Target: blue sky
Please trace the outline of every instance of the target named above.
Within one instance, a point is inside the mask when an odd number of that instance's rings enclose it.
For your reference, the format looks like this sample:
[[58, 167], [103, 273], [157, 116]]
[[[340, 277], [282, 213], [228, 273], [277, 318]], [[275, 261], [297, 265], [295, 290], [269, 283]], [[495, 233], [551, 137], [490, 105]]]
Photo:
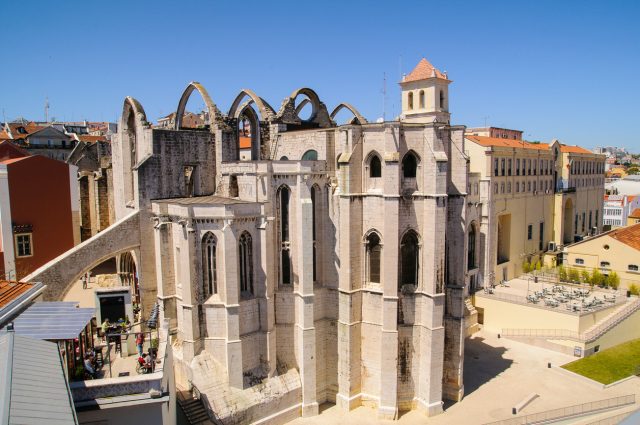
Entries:
[[[86, 1], [43, 2], [4, 0], [2, 32], [4, 64], [0, 69], [0, 106], [8, 120], [18, 116], [43, 120], [45, 97], [50, 98], [50, 115], [59, 120], [116, 120], [127, 94], [139, 99], [152, 120], [175, 110], [182, 91], [190, 80], [203, 83], [218, 106], [225, 112], [241, 88], [250, 88], [277, 109], [285, 97], [298, 87], [307, 86], [316, 90], [329, 109], [341, 101], [352, 103], [371, 121], [382, 115], [383, 73], [387, 75], [386, 118], [398, 115], [400, 72], [408, 73], [423, 55], [453, 80], [450, 90], [451, 122], [468, 126], [491, 125], [524, 130], [527, 140], [549, 140], [555, 137], [568, 144], [625, 146], [640, 153], [640, 136], [636, 125], [640, 117], [640, 26], [637, 22], [640, 11], [640, 1], [498, 1], [308, 2], [120, 1], [98, 2]], [[198, 97], [189, 102], [192, 109], [202, 104]]]

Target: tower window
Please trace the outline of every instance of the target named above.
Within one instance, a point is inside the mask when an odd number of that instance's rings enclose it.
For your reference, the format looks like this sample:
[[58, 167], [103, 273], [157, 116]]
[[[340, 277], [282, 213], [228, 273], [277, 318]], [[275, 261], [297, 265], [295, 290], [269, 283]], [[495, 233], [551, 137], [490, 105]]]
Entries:
[[254, 294], [253, 279], [253, 264], [252, 241], [251, 235], [245, 231], [242, 234], [239, 240], [239, 267], [240, 287], [241, 293], [245, 293]]
[[370, 167], [369, 172], [371, 178], [380, 178], [381, 176], [381, 162], [378, 156], [377, 155], [373, 155], [370, 162], [369, 167]]
[[419, 108], [424, 109], [425, 107], [425, 94], [423, 90], [420, 90], [419, 95]]
[[381, 279], [381, 269], [380, 265], [381, 261], [381, 251], [382, 247], [380, 243], [380, 238], [377, 233], [373, 232], [367, 237], [366, 247], [367, 275], [367, 282], [380, 283]]
[[207, 232], [203, 238], [202, 245], [203, 269], [203, 291], [205, 296], [209, 296], [218, 292], [217, 285], [217, 271], [216, 248], [216, 238], [211, 232]]
[[439, 105], [442, 111], [443, 110], [445, 109], [445, 101], [444, 94], [443, 90], [440, 90], [439, 97]]
[[401, 266], [400, 287], [405, 284], [418, 285], [419, 251], [418, 237], [414, 231], [408, 231], [401, 240], [400, 253], [401, 257], [400, 260]]
[[278, 221], [280, 245], [281, 283], [287, 285], [292, 283], [291, 276], [291, 259], [290, 250], [289, 227], [289, 208], [290, 190], [285, 186], [280, 188], [278, 196]]
[[413, 96], [413, 92], [409, 92], [408, 95], [408, 109], [412, 110], [414, 107]]
[[414, 154], [410, 152], [405, 155], [402, 164], [403, 174], [404, 178], [416, 178], [417, 170], [417, 160]]

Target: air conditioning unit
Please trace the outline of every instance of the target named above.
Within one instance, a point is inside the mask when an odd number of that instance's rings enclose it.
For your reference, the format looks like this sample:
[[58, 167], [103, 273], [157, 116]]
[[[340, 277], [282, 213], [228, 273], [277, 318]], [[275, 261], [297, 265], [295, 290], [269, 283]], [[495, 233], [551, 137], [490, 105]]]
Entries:
[[592, 235], [597, 235], [598, 231], [598, 229], [595, 225], [593, 228], [592, 226]]
[[556, 251], [557, 247], [556, 243], [554, 241], [550, 241], [548, 244], [548, 248], [547, 251], [552, 251], [550, 252]]

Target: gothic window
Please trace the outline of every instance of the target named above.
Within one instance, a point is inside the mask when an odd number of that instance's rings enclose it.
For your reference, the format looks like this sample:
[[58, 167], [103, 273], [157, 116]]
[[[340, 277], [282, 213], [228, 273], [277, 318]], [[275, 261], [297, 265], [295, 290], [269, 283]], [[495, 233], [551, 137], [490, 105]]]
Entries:
[[413, 153], [409, 152], [405, 156], [402, 162], [402, 166], [403, 174], [404, 178], [416, 178], [417, 170], [417, 162], [418, 162], [416, 157]]
[[423, 90], [420, 90], [419, 95], [419, 108], [424, 109], [425, 107], [425, 94]]
[[245, 230], [240, 237], [238, 246], [239, 248], [239, 269], [240, 287], [241, 293], [254, 294], [253, 279], [253, 263], [252, 240], [251, 235]]
[[408, 95], [408, 109], [412, 110], [413, 108], [413, 92], [409, 92]]
[[371, 232], [366, 240], [366, 258], [367, 282], [380, 283], [381, 281], [381, 252], [382, 248], [380, 236], [375, 232]]
[[313, 261], [312, 265], [313, 277], [313, 281], [316, 282], [317, 280], [317, 216], [316, 212], [318, 196], [319, 188], [314, 185], [311, 189], [310, 193], [312, 206], [312, 233], [313, 255]]
[[318, 155], [317, 151], [312, 149], [307, 151], [303, 154], [302, 159], [304, 161], [314, 161], [318, 160]]
[[203, 292], [206, 297], [218, 293], [217, 282], [217, 270], [216, 247], [216, 238], [211, 232], [207, 232], [203, 238], [202, 243], [202, 253], [203, 275]]
[[278, 192], [278, 227], [279, 231], [278, 235], [279, 239], [280, 261], [280, 271], [281, 283], [287, 285], [292, 283], [291, 274], [291, 258], [290, 247], [289, 224], [289, 209], [290, 191], [286, 186], [282, 186]]
[[468, 270], [475, 269], [477, 267], [476, 262], [476, 228], [475, 223], [472, 223], [469, 228], [468, 237]]
[[401, 241], [400, 254], [401, 275], [399, 284], [400, 288], [405, 284], [418, 285], [419, 253], [419, 246], [417, 234], [413, 231], [408, 231], [403, 237]]
[[377, 155], [373, 155], [371, 158], [369, 165], [369, 174], [371, 178], [377, 178], [381, 177], [382, 170], [381, 169], [381, 163], [380, 159]]

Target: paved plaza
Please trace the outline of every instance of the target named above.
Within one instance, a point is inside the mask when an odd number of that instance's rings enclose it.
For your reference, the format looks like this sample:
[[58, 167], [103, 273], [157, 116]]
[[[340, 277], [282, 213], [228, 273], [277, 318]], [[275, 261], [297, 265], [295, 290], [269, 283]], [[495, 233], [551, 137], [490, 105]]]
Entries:
[[[548, 361], [556, 366], [572, 361], [573, 357], [506, 339], [498, 339], [497, 335], [481, 331], [466, 341], [464, 372], [465, 398], [459, 403], [445, 405], [445, 412], [438, 416], [428, 418], [418, 411], [411, 411], [402, 415], [397, 423], [402, 424], [424, 424], [443, 425], [460, 424], [469, 425], [482, 424], [512, 417], [511, 408], [532, 393], [537, 393], [540, 397], [536, 399], [522, 411], [522, 415], [629, 394], [640, 396], [640, 378], [636, 378], [606, 389], [601, 388], [547, 367]], [[384, 424], [393, 422], [376, 419], [376, 410], [364, 406], [347, 413], [339, 410], [334, 406], [326, 406], [319, 416], [310, 418], [299, 418], [291, 423], [298, 425], [307, 424], [347, 424], [362, 425], [376, 423]]]

